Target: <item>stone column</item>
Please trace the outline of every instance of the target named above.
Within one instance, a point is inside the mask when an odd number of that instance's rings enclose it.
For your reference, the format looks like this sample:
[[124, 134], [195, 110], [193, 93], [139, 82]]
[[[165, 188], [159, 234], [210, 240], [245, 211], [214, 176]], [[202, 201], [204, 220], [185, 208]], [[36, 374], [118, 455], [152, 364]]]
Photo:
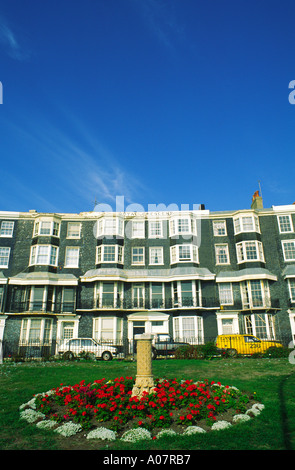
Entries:
[[135, 340], [137, 340], [137, 372], [135, 384], [132, 391], [132, 396], [136, 396], [141, 397], [143, 392], [152, 393], [154, 386], [154, 382], [152, 372], [152, 336], [149, 334], [143, 334], [141, 335], [135, 335]]

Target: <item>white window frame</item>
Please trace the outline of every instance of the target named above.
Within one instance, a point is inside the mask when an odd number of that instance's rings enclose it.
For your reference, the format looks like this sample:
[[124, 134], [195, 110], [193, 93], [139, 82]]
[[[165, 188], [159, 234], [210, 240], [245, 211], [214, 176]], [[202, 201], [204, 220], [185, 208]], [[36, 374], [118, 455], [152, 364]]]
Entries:
[[[187, 306], [183, 305], [183, 292], [189, 292], [182, 290], [182, 281], [173, 281], [171, 284], [171, 293], [172, 303], [173, 307], [190, 308]], [[192, 290], [191, 289], [192, 295], [192, 306], [193, 308], [202, 306], [201, 280], [188, 280], [186, 281], [191, 282]]]
[[[217, 221], [213, 221], [213, 230], [214, 236], [227, 236], [227, 230], [226, 221], [224, 220], [221, 220]], [[224, 233], [219, 233], [222, 231], [224, 231]]]
[[[59, 248], [53, 245], [33, 245], [31, 248], [29, 265], [44, 265], [57, 266], [58, 262], [58, 260]], [[38, 262], [38, 257], [42, 256], [41, 255], [40, 251], [42, 251], [41, 249], [46, 247], [47, 249], [47, 253], [42, 255], [47, 257], [46, 261], [42, 263]], [[54, 250], [56, 250], [55, 255], [55, 261], [56, 262], [52, 263], [52, 258]]]
[[[287, 240], [282, 240], [282, 244], [283, 254], [285, 262], [294, 261], [295, 261], [295, 241], [293, 238], [292, 240], [286, 239]], [[289, 244], [293, 244], [294, 256], [291, 258], [287, 258], [286, 256], [286, 252], [285, 245], [291, 243]]]
[[[170, 237], [177, 236], [186, 236], [197, 235], [197, 221], [194, 217], [190, 216], [186, 216], [182, 215], [184, 216], [178, 216], [172, 217], [169, 221], [169, 235]], [[184, 229], [184, 223], [187, 227], [187, 230]]]
[[[265, 262], [264, 254], [263, 249], [263, 243], [257, 240], [247, 240], [249, 241], [244, 241], [237, 243], [236, 242], [236, 246], [237, 262], [238, 264], [246, 262]], [[254, 258], [248, 258], [249, 255], [249, 251], [247, 254], [247, 246], [249, 250], [249, 247], [251, 243], [254, 247], [255, 245], [256, 257]]]
[[[277, 218], [279, 230], [280, 233], [289, 233], [294, 232], [293, 222], [292, 219], [291, 214], [283, 214], [285, 215], [280, 214], [282, 215], [277, 215]], [[288, 222], [285, 222], [282, 220], [283, 218], [288, 219]], [[287, 224], [290, 228], [291, 229], [284, 229]]]
[[[40, 220], [36, 220], [34, 226], [33, 237], [40, 236], [54, 236], [58, 238], [59, 238], [60, 234], [60, 222], [55, 220], [49, 219], [44, 219]], [[43, 232], [45, 224], [49, 224], [49, 229], [46, 230], [46, 233], [48, 230], [48, 234]]]
[[3, 238], [12, 238], [13, 236], [14, 225], [14, 221], [3, 220], [1, 223], [0, 233], [0, 237]]
[[[135, 282], [134, 284], [133, 282], [131, 287], [132, 293], [132, 307], [140, 308], [144, 308], [145, 306], [145, 284], [140, 282]], [[136, 290], [137, 295], [135, 295], [135, 288]], [[142, 296], [140, 296], [140, 293], [142, 293]]]
[[[119, 342], [123, 339], [123, 323], [122, 318], [115, 316], [101, 316], [93, 319], [93, 337], [96, 341], [108, 343], [110, 341], [115, 344]], [[112, 329], [106, 330], [103, 329], [103, 321], [108, 320], [112, 323]], [[103, 337], [103, 332], [106, 331], [112, 332], [111, 338]]]
[[[217, 325], [218, 333], [219, 335], [224, 334], [238, 334], [239, 332], [239, 325], [238, 314], [236, 313], [224, 313], [218, 312], [217, 317]], [[227, 330], [225, 330], [223, 320], [226, 320], [231, 321], [232, 327], [232, 331], [230, 332]]]
[[[164, 258], [163, 247], [150, 247], [149, 250], [149, 265], [163, 265], [164, 263]], [[156, 249], [158, 253], [155, 257], [155, 254], [153, 254], [153, 250], [154, 252]], [[155, 262], [156, 257], [160, 258], [158, 262]]]
[[[163, 308], [165, 305], [165, 290], [164, 283], [162, 282], [150, 282], [149, 286], [150, 302], [150, 307], [151, 309], [156, 308]], [[152, 289], [153, 288], [153, 284], [161, 284], [161, 305], [156, 307], [153, 307], [153, 299], [154, 301]]]
[[[121, 305], [123, 301], [124, 290], [123, 289], [123, 283], [120, 281], [100, 281], [95, 284], [94, 294], [95, 304], [98, 308], [119, 308]], [[104, 291], [104, 287], [108, 284], [113, 284], [114, 288], [112, 293], [113, 293], [112, 305], [108, 306], [104, 305], [103, 294], [111, 293], [109, 292]], [[97, 304], [97, 300], [99, 301]]]
[[154, 220], [149, 220], [148, 225], [149, 234], [149, 238], [163, 238], [163, 221], [161, 220], [156, 219]]
[[[230, 264], [230, 260], [229, 253], [228, 244], [215, 244], [215, 251], [216, 265], [225, 265]], [[222, 261], [222, 257], [226, 257], [226, 261]], [[221, 252], [224, 251], [223, 253]]]
[[[11, 248], [9, 247], [0, 247], [0, 268], [8, 268], [9, 265], [10, 255]], [[3, 249], [3, 253], [2, 251]], [[6, 255], [5, 253], [6, 251]]]
[[140, 239], [145, 238], [145, 220], [132, 220], [132, 227], [131, 238], [136, 238]]
[[[81, 237], [81, 223], [77, 222], [68, 222], [67, 225], [67, 238], [70, 239], [80, 239]], [[78, 227], [76, 230], [72, 228], [74, 227]], [[73, 234], [71, 234], [71, 230]]]
[[[235, 235], [241, 233], [245, 233], [252, 232], [261, 233], [260, 228], [259, 219], [257, 215], [249, 214], [245, 215], [240, 215], [233, 218], [234, 227], [234, 231]], [[246, 222], [246, 219], [251, 219], [252, 225], [251, 223], [252, 227], [250, 230], [247, 226], [248, 222]]]
[[[132, 255], [131, 264], [134, 265], [145, 265], [145, 247], [132, 247]], [[142, 260], [140, 261], [135, 261], [134, 258], [137, 257], [141, 257], [142, 255]], [[138, 253], [135, 253], [134, 250], [142, 250], [142, 254]]]
[[[52, 336], [53, 320], [47, 317], [45, 318], [35, 317], [30, 317], [22, 319], [21, 328], [21, 332], [19, 342], [19, 346], [25, 346], [29, 344], [31, 345], [35, 344], [36, 345], [51, 345]], [[34, 339], [30, 339], [31, 326], [33, 321], [40, 321], [40, 329], [38, 330], [40, 333], [39, 338]], [[46, 323], [50, 323], [49, 337], [44, 339], [45, 327]]]
[[[122, 218], [117, 216], [111, 216], [107, 217], [103, 217], [98, 220], [96, 229], [97, 237], [103, 237], [101, 236], [108, 237], [118, 236], [123, 237], [124, 235], [124, 222]], [[107, 225], [110, 223], [110, 226]]]
[[[75, 268], [79, 267], [79, 257], [80, 249], [79, 247], [69, 246], [67, 248], [66, 246], [65, 257], [65, 268]], [[70, 255], [71, 250], [73, 252], [75, 252], [75, 256], [71, 255], [73, 256]]]
[[[189, 262], [199, 263], [198, 254], [198, 248], [196, 245], [190, 244], [182, 244], [180, 245], [175, 245], [171, 247], [170, 248], [170, 264]], [[188, 258], [181, 258], [180, 255], [180, 248], [178, 247], [183, 247], [189, 248], [189, 253], [190, 257]]]
[[291, 302], [294, 303], [295, 303], [295, 278], [289, 278], [288, 281], [289, 294]]
[[[248, 280], [240, 282], [241, 297], [242, 301], [243, 309], [255, 309], [253, 308], [262, 309], [271, 307], [271, 299], [270, 295], [269, 284], [267, 280], [261, 280]], [[261, 305], [255, 305], [255, 289], [252, 287], [259, 282], [260, 287], [261, 301]]]
[[[274, 339], [275, 337], [275, 327], [274, 318], [272, 314], [266, 313], [253, 313], [244, 317], [245, 325], [245, 330], [247, 334], [252, 334], [256, 336], [261, 339], [269, 339], [267, 338]], [[262, 321], [264, 324], [265, 335], [257, 330], [261, 329], [260, 328], [259, 321]]]
[[[184, 316], [178, 316], [173, 318], [173, 336], [175, 340], [180, 340], [180, 341], [184, 340], [189, 341], [190, 344], [203, 344], [204, 340], [204, 329], [203, 320], [202, 316], [196, 316], [198, 315], [191, 316], [188, 315]], [[194, 326], [192, 331], [194, 335], [184, 336], [184, 323], [186, 319], [193, 320], [193, 324]]]
[[[231, 281], [227, 283], [218, 283], [219, 295], [220, 305], [234, 305], [233, 293], [233, 289]], [[222, 292], [222, 289], [224, 289], [224, 292]]]
[[[116, 244], [112, 245], [106, 244], [101, 244], [103, 245], [98, 245], [96, 248], [96, 264], [107, 263], [125, 264], [124, 263], [124, 250], [122, 246]], [[114, 259], [112, 260], [106, 260], [105, 258], [107, 254], [107, 249], [105, 248], [110, 248], [110, 247], [114, 248]]]

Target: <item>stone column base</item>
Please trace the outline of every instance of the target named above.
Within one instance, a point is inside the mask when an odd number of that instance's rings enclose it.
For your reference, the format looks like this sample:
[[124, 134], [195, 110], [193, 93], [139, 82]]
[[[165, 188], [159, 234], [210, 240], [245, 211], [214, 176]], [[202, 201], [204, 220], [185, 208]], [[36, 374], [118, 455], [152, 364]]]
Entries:
[[154, 383], [153, 376], [150, 376], [138, 375], [137, 374], [135, 383], [132, 390], [132, 396], [142, 397], [143, 392], [147, 392], [148, 394], [153, 393], [154, 393], [154, 387], [155, 387]]

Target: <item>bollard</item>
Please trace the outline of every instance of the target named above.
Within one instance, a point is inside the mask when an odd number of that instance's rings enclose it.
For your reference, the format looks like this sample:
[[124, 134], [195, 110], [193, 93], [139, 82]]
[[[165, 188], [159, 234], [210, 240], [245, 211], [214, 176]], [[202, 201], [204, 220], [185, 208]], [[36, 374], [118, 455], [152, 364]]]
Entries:
[[132, 390], [132, 396], [136, 396], [140, 398], [144, 392], [153, 393], [154, 383], [152, 372], [152, 336], [149, 334], [144, 334], [140, 335], [136, 335], [134, 340], [137, 340], [137, 372], [135, 384]]

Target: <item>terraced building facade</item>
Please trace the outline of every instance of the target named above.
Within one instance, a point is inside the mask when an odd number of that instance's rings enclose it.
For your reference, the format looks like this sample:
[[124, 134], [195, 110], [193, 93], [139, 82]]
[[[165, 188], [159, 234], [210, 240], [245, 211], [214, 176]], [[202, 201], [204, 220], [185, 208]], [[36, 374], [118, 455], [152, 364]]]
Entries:
[[34, 345], [37, 352], [45, 348], [48, 354], [55, 354], [58, 344], [65, 338], [84, 337], [131, 346], [135, 334], [146, 332], [154, 334], [169, 333], [174, 339], [199, 344], [212, 340], [219, 334], [232, 332], [253, 334], [263, 339], [269, 338], [283, 340], [286, 344], [295, 338], [295, 204], [264, 208], [259, 194], [255, 192], [250, 209], [211, 212], [202, 206], [197, 210], [145, 212], [85, 212], [77, 214], [26, 212], [0, 212], [0, 338], [3, 355], [26, 354], [26, 347]]

